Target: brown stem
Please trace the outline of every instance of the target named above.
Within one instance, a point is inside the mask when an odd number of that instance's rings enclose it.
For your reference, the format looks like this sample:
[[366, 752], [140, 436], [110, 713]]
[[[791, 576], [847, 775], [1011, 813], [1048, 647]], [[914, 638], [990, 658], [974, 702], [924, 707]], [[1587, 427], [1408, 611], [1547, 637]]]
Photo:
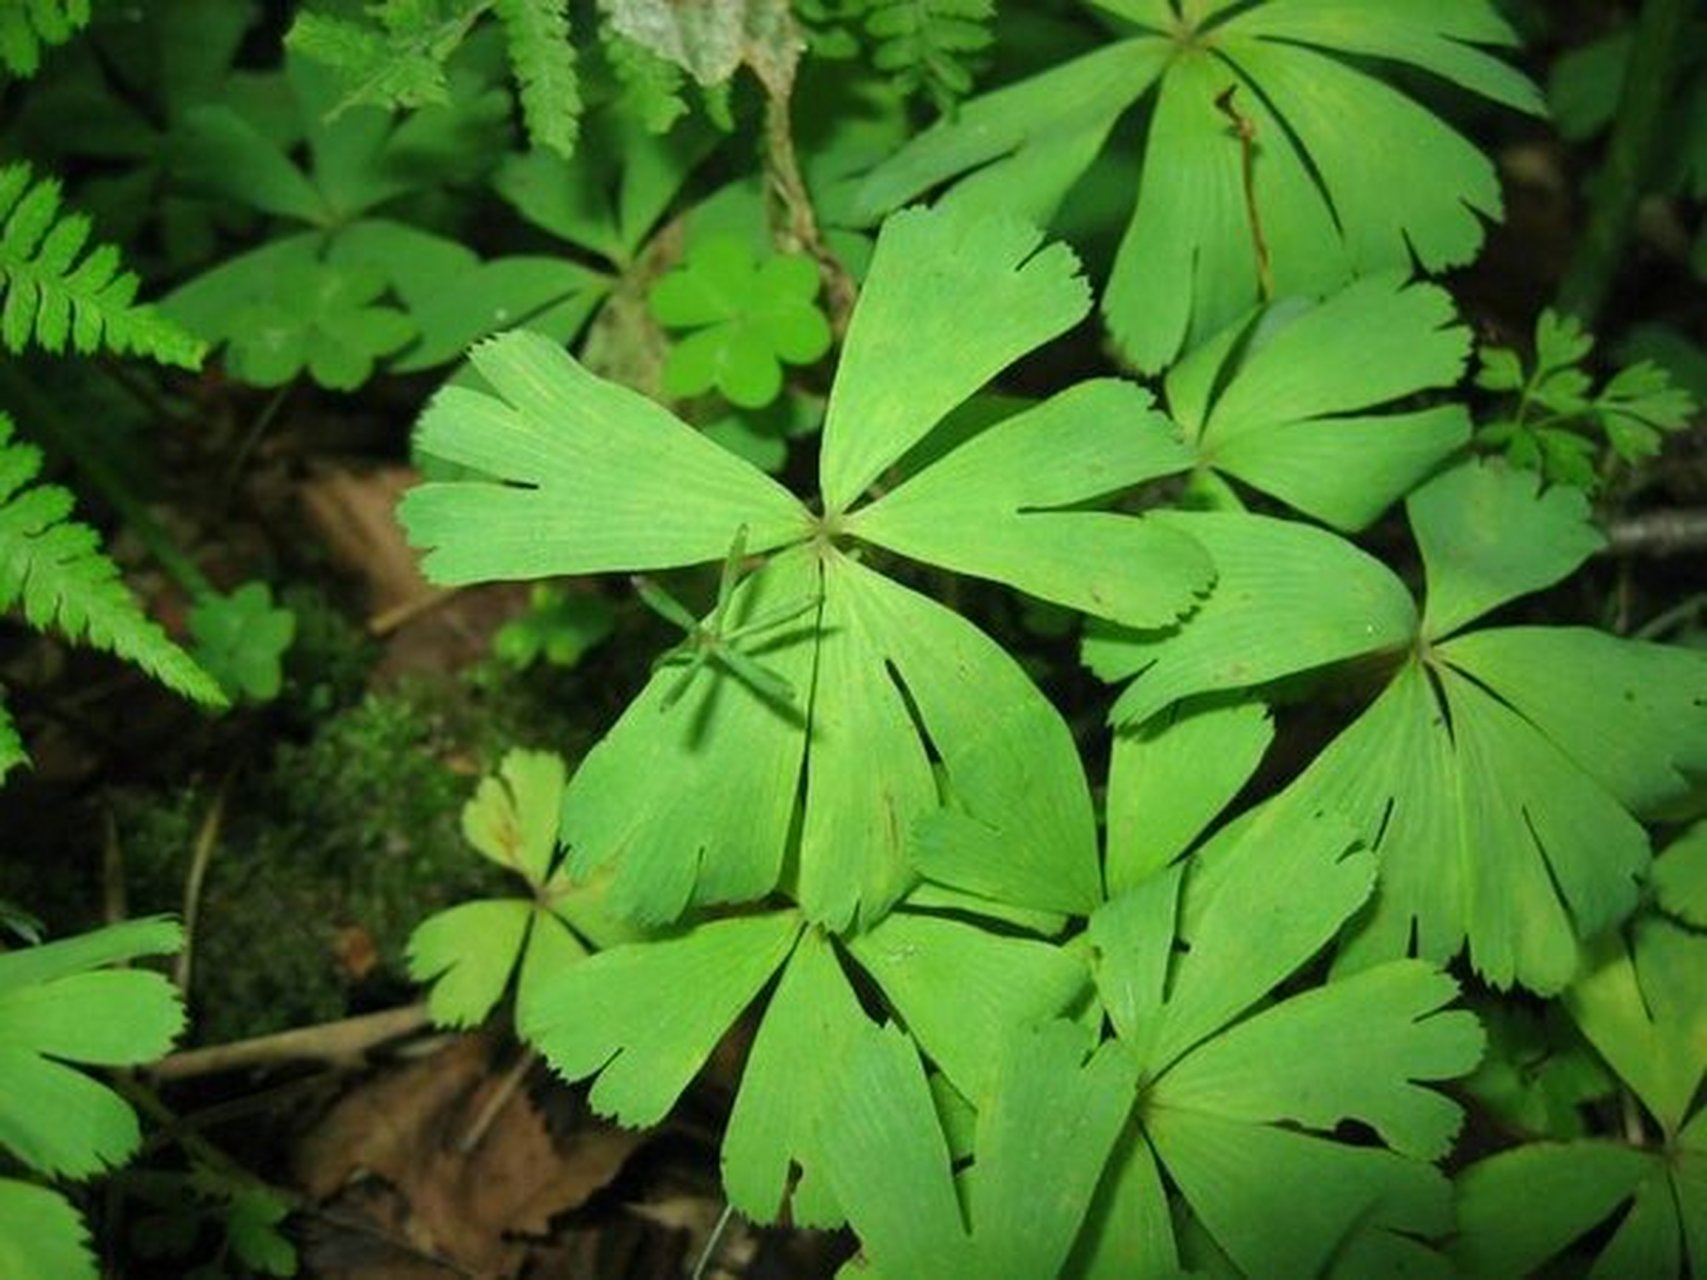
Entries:
[[1275, 290], [1270, 253], [1263, 228], [1255, 190], [1255, 169], [1257, 128], [1255, 122], [1240, 112], [1233, 101], [1239, 85], [1231, 83], [1215, 100], [1216, 107], [1232, 121], [1234, 133], [1241, 145], [1243, 188], [1247, 217], [1255, 253], [1260, 293], [1265, 303], [1273, 300]]
[[1653, 510], [1618, 521], [1609, 527], [1606, 553], [1615, 556], [1642, 556], [1659, 558], [1707, 551], [1707, 510], [1680, 508]]
[[157, 1080], [177, 1080], [229, 1070], [305, 1060], [339, 1063], [357, 1062], [368, 1049], [427, 1027], [430, 1020], [424, 1003], [219, 1045], [182, 1051], [166, 1057], [149, 1070]]
[[857, 291], [850, 274], [824, 240], [798, 162], [791, 129], [791, 77], [759, 75], [767, 91], [766, 114], [766, 164], [768, 184], [784, 216], [776, 234], [783, 250], [805, 252], [817, 262], [824, 284], [832, 328], [839, 339], [845, 333]]

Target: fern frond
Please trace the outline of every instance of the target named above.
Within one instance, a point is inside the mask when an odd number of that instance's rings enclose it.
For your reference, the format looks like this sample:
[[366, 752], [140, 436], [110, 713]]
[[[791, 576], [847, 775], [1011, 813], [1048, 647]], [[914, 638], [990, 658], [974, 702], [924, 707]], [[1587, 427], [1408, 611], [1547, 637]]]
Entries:
[[34, 484], [42, 464], [39, 449], [13, 440], [14, 425], [8, 416], [0, 412], [0, 611], [21, 604], [24, 619], [36, 630], [55, 630], [68, 639], [106, 651], [135, 664], [170, 689], [207, 705], [223, 705], [226, 700], [217, 684], [146, 615], [121, 580], [119, 568], [101, 551], [99, 536], [91, 527], [71, 519], [72, 495], [59, 485]]
[[993, 0], [875, 0], [866, 19], [866, 32], [877, 41], [872, 54], [874, 66], [892, 75], [898, 87], [907, 93], [926, 92], [941, 111], [947, 112], [972, 87], [972, 74], [966, 58], [994, 42], [990, 28], [995, 14]]
[[35, 180], [28, 164], [16, 163], [0, 170], [0, 345], [16, 354], [33, 342], [56, 354], [69, 346], [83, 355], [103, 350], [151, 357], [161, 362], [188, 368], [199, 367], [206, 345], [149, 307], [134, 303], [139, 280], [122, 268], [117, 249], [104, 243], [87, 250], [91, 222], [86, 216], [61, 211], [59, 183], [51, 179]]
[[570, 159], [575, 149], [582, 107], [575, 51], [570, 41], [567, 0], [497, 0], [496, 12], [504, 31], [510, 60], [517, 83], [525, 127], [532, 143]]
[[651, 134], [664, 134], [689, 108], [681, 96], [685, 72], [681, 67], [617, 32], [608, 24], [601, 24], [600, 36], [606, 61], [623, 91], [623, 95]]
[[32, 76], [39, 68], [42, 47], [62, 45], [89, 22], [90, 0], [0, 0], [0, 63], [13, 75], [22, 78]]
[[290, 50], [334, 69], [345, 93], [332, 112], [333, 117], [354, 105], [412, 108], [449, 101], [445, 63], [461, 44], [476, 20], [492, 6], [492, 0], [456, 0], [448, 6], [440, 0], [386, 0], [373, 8], [379, 25], [325, 13], [303, 12], [296, 18], [284, 41]]

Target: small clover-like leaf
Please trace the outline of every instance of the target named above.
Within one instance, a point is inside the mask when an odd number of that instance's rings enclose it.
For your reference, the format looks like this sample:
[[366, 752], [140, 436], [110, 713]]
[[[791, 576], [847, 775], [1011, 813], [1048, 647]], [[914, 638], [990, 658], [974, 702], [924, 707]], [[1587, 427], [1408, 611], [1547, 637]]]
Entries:
[[245, 697], [261, 703], [276, 698], [282, 685], [282, 658], [295, 638], [297, 617], [288, 607], [274, 605], [271, 587], [263, 582], [248, 582], [228, 595], [211, 594], [198, 599], [190, 611], [189, 625], [196, 642], [192, 655], [234, 700]]
[[418, 982], [433, 982], [428, 1004], [434, 1020], [444, 1026], [470, 1026], [483, 1019], [503, 995], [519, 965], [518, 1006], [525, 1008], [534, 996], [546, 955], [558, 967], [585, 957], [590, 945], [607, 946], [638, 936], [603, 907], [603, 885], [575, 882], [560, 868], [555, 871], [558, 825], [566, 779], [563, 759], [551, 753], [516, 749], [506, 754], [497, 775], [484, 778], [462, 813], [462, 830], [469, 843], [484, 856], [524, 880], [529, 898], [484, 899], [455, 905], [426, 919], [412, 932], [408, 948], [409, 973]]
[[493, 652], [507, 663], [525, 669], [541, 659], [555, 667], [572, 668], [592, 649], [604, 641], [612, 632], [615, 620], [612, 608], [598, 595], [544, 584], [532, 588], [528, 611], [500, 628], [493, 641]]
[[156, 1059], [168, 1049], [184, 1023], [178, 991], [161, 975], [139, 970], [103, 970], [99, 966], [178, 949], [183, 937], [176, 923], [158, 918], [132, 921], [61, 941], [0, 953], [0, 1144], [28, 1166], [53, 1175], [82, 1176], [127, 1159], [141, 1140], [134, 1113], [116, 1094], [65, 1064], [131, 1065]]
[[757, 409], [773, 402], [782, 391], [782, 364], [809, 365], [828, 352], [833, 337], [827, 320], [814, 302], [820, 286], [817, 267], [808, 256], [775, 255], [755, 264], [749, 249], [738, 240], [718, 237], [700, 243], [679, 270], [661, 279], [649, 295], [653, 316], [667, 328], [696, 330], [670, 350], [664, 370], [665, 388], [673, 395], [687, 397], [716, 389], [734, 405]]

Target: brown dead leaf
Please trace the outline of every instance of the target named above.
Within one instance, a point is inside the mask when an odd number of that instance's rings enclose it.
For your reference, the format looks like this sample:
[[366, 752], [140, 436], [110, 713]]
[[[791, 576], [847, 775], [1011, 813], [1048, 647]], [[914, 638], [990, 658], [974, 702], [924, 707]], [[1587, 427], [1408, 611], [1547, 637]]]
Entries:
[[[351, 1092], [305, 1137], [297, 1153], [298, 1181], [330, 1213], [359, 1214], [374, 1236], [394, 1242], [389, 1262], [356, 1261], [348, 1246], [315, 1258], [320, 1274], [345, 1280], [388, 1280], [413, 1273], [397, 1269], [437, 1258], [464, 1274], [500, 1280], [517, 1274], [527, 1257], [527, 1237], [544, 1235], [553, 1216], [579, 1207], [614, 1178], [646, 1136], [589, 1120], [566, 1137], [554, 1136], [523, 1088], [503, 1094], [506, 1073], [493, 1067], [489, 1042], [465, 1036], [430, 1058], [401, 1067]], [[472, 1132], [480, 1136], [471, 1151], [463, 1151]], [[478, 1129], [496, 1105], [489, 1126]]]

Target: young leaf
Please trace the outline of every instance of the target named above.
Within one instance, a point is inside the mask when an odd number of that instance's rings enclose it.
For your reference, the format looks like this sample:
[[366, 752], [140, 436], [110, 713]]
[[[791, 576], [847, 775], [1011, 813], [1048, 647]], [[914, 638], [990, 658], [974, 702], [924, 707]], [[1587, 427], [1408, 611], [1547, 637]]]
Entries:
[[0, 1178], [0, 1273], [12, 1280], [98, 1280], [100, 1273], [90, 1247], [88, 1230], [69, 1201], [47, 1188], [8, 1178]]
[[636, 392], [594, 377], [551, 341], [519, 331], [476, 346], [471, 361], [497, 395], [450, 387], [440, 392], [420, 422], [416, 446], [423, 452], [493, 476], [487, 480], [422, 485], [407, 495], [400, 512], [414, 544], [430, 548], [426, 568], [439, 582], [538, 577], [617, 570], [654, 569], [719, 559], [738, 525], [748, 526], [750, 550], [765, 551], [807, 535], [806, 510], [776, 483], [706, 439]]
[[1188, 600], [1207, 587], [1213, 572], [1208, 556], [1190, 538], [1156, 523], [1108, 513], [1062, 509], [1189, 467], [1191, 456], [1142, 390], [1125, 382], [1101, 380], [1083, 383], [984, 431], [845, 521], [855, 536], [913, 557], [1011, 584], [1033, 595], [1133, 626], [1160, 626], [1175, 620]]
[[[909, 211], [889, 219], [881, 233], [848, 333], [826, 416], [820, 478], [827, 512], [842, 512], [944, 416], [1019, 357], [1070, 328], [1089, 310], [1089, 293], [1072, 252], [1060, 243], [1042, 247], [1042, 234], [1018, 220]], [[977, 309], [982, 323], [967, 327], [968, 307]]]
[[547, 974], [581, 960], [591, 945], [608, 946], [636, 939], [637, 931], [613, 918], [603, 905], [604, 886], [574, 882], [561, 869], [555, 871], [558, 827], [566, 780], [565, 763], [553, 753], [516, 750], [506, 753], [497, 775], [484, 778], [462, 812], [462, 834], [484, 856], [522, 878], [529, 897], [464, 902], [435, 914], [416, 927], [408, 942], [409, 975], [417, 982], [434, 983], [428, 1004], [436, 1024], [469, 1027], [484, 1019], [504, 993], [520, 962], [517, 1009], [528, 1010]]
[[134, 1114], [118, 1096], [65, 1064], [69, 1062], [131, 1066], [164, 1054], [184, 1024], [178, 991], [161, 975], [140, 971], [98, 971], [101, 965], [175, 950], [182, 944], [182, 932], [170, 921], [159, 918], [133, 921], [65, 940], [0, 954], [0, 1144], [28, 1166], [49, 1174], [82, 1177], [130, 1157], [141, 1139]]
[[91, 527], [71, 520], [72, 494], [59, 486], [33, 484], [42, 465], [39, 450], [14, 440], [12, 419], [0, 412], [0, 610], [21, 604], [25, 620], [37, 630], [56, 629], [72, 642], [86, 643], [133, 663], [174, 691], [207, 705], [222, 706], [226, 700], [217, 682], [171, 641], [144, 613], [121, 581], [117, 566], [101, 551], [99, 538]]
[[1405, 283], [1401, 275], [1385, 274], [1357, 282], [1314, 305], [1280, 304], [1256, 318], [1239, 322], [1177, 364], [1166, 379], [1169, 405], [1203, 463], [1279, 498], [1298, 510], [1347, 531], [1367, 525], [1470, 439], [1470, 421], [1462, 406], [1448, 405], [1408, 412], [1370, 413], [1379, 404], [1459, 382], [1469, 347], [1469, 330], [1455, 323], [1450, 295], [1432, 286]]
[[[136, 304], [137, 276], [122, 269], [116, 248], [101, 244], [85, 253], [91, 225], [89, 218], [60, 210], [60, 184], [52, 179], [37, 180], [26, 163], [14, 163], [0, 169], [0, 345], [15, 355], [35, 344], [54, 354], [69, 349], [86, 356], [104, 350], [147, 357], [187, 369], [200, 367], [205, 345], [153, 308]], [[0, 57], [5, 51], [4, 20], [0, 20]], [[51, 12], [51, 5], [32, 5], [32, 12]]]
[[798, 914], [785, 912], [721, 920], [699, 925], [667, 940], [618, 946], [545, 978], [534, 1004], [524, 1013], [520, 1029], [566, 1080], [599, 1075], [589, 1097], [594, 1107], [633, 1128], [660, 1121], [708, 1058], [719, 1039], [787, 957], [802, 929]]

